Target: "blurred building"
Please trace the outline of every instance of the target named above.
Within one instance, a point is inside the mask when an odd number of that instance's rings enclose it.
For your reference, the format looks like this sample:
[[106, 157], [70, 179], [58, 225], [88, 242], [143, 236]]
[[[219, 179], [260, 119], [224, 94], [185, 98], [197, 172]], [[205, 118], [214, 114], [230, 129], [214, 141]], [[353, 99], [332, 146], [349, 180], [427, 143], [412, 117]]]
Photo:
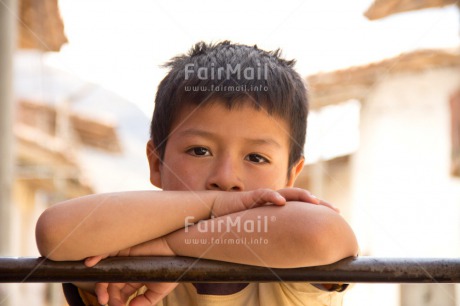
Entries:
[[[14, 123], [14, 131], [16, 142], [16, 157], [15, 178], [13, 184], [12, 200], [13, 204], [13, 228], [11, 233], [14, 238], [13, 245], [14, 253], [20, 256], [39, 256], [34, 239], [35, 225], [39, 215], [48, 207], [54, 203], [70, 198], [89, 194], [93, 192], [91, 182], [82, 171], [78, 155], [81, 146], [88, 145], [94, 146], [105, 151], [109, 154], [120, 150], [115, 127], [78, 115], [61, 110], [42, 102], [19, 100], [17, 106], [17, 117]], [[14, 305], [44, 305], [46, 301], [50, 302], [55, 299], [54, 305], [62, 305], [63, 302], [59, 292], [51, 291], [49, 285], [39, 284], [29, 284], [16, 286], [17, 293], [10, 298]]]
[[[148, 119], [134, 105], [103, 89], [46, 64], [46, 53], [58, 51], [67, 41], [56, 0], [19, 0], [18, 47], [14, 60], [15, 117], [13, 126], [15, 143], [15, 171], [12, 189], [12, 211], [11, 221], [12, 253], [18, 256], [39, 256], [35, 241], [35, 223], [39, 216], [47, 207], [65, 199], [102, 191], [139, 188], [148, 186], [147, 164], [144, 155], [145, 145], [148, 135]], [[60, 284], [7, 284], [6, 302], [10, 305], [65, 305]]]
[[[419, 50], [367, 65], [308, 76], [312, 108], [325, 113], [330, 106], [346, 109], [346, 101], [359, 101], [359, 144], [356, 151], [333, 158], [320, 158], [308, 166], [300, 178], [300, 184], [334, 203], [338, 203], [346, 218], [350, 220], [358, 236], [362, 255], [386, 257], [460, 257], [460, 141], [460, 54], [457, 50]], [[452, 284], [430, 284], [408, 285], [404, 284], [374, 285], [357, 284], [353, 290], [346, 296], [344, 305], [412, 306], [460, 306], [460, 286]], [[371, 21], [398, 13], [459, 3], [453, 0], [375, 0], [365, 14]], [[338, 142], [342, 138], [353, 140], [354, 136], [339, 132]], [[330, 120], [322, 123], [333, 129], [338, 121]], [[348, 125], [356, 125], [356, 119], [348, 120]]]
[[[321, 196], [339, 204], [358, 235], [362, 255], [386, 257], [458, 257], [460, 253], [460, 199], [460, 179], [453, 170], [458, 157], [451, 153], [458, 144], [458, 106], [452, 106], [458, 98], [460, 58], [459, 50], [420, 50], [372, 64], [326, 73], [308, 76], [313, 108], [327, 108], [351, 100], [360, 101], [359, 128], [359, 145], [356, 152], [310, 165], [302, 175], [301, 179], [314, 193], [319, 180]], [[368, 285], [358, 284], [346, 298], [346, 305], [414, 305], [423, 306], [434, 305], [459, 306], [459, 285]], [[322, 123], [334, 128], [335, 120]]]
[[[47, 65], [43, 55], [36, 51], [21, 51], [16, 54], [15, 67], [16, 117], [14, 123], [14, 133], [16, 141], [16, 150], [15, 177], [13, 189], [13, 227], [11, 235], [15, 237], [12, 251], [18, 256], [39, 256], [35, 241], [35, 224], [40, 214], [48, 207], [63, 200], [96, 192], [102, 192], [149, 188], [148, 167], [145, 155], [145, 145], [148, 138], [149, 120], [135, 105], [102, 88]], [[13, 284], [12, 305], [64, 305], [60, 284]]]

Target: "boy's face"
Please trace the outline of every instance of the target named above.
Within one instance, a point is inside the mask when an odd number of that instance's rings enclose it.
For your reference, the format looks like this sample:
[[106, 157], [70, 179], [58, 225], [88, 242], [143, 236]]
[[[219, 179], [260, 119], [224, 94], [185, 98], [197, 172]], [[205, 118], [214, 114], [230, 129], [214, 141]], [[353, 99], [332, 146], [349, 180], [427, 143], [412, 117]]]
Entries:
[[160, 162], [155, 153], [152, 140], [148, 143], [147, 150], [150, 166], [150, 179], [154, 185], [165, 190], [209, 190], [238, 191], [251, 190], [259, 188], [270, 188], [275, 190], [292, 186], [295, 179], [303, 167], [303, 160], [299, 161], [287, 176], [290, 141], [288, 124], [282, 119], [270, 115], [263, 109], [257, 110], [245, 102], [230, 111], [222, 102], [211, 103], [201, 106], [187, 106], [181, 110], [172, 126], [171, 132], [166, 147], [163, 162]]

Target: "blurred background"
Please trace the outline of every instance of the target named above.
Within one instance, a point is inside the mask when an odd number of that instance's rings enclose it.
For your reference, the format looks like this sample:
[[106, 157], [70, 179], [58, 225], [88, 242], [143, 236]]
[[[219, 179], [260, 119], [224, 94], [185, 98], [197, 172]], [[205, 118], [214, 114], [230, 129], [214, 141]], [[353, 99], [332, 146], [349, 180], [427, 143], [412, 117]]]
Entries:
[[[297, 71], [308, 81], [312, 108], [305, 151], [308, 164], [296, 183], [338, 206], [357, 234], [362, 255], [386, 257], [460, 257], [460, 92], [459, 1], [446, 0], [260, 1], [140, 1], [0, 0], [0, 256], [38, 256], [34, 234], [35, 222], [44, 209], [64, 199], [97, 192], [155, 188], [149, 185], [147, 160], [144, 155], [156, 87], [167, 71], [159, 67], [172, 57], [186, 51], [197, 41], [215, 42], [228, 39], [270, 50], [282, 47], [285, 58], [297, 58]], [[460, 306], [460, 286], [447, 284], [411, 285], [392, 284], [388, 285], [357, 284], [345, 297], [344, 305], [403, 306]], [[0, 284], [0, 305], [66, 305], [59, 284]]]

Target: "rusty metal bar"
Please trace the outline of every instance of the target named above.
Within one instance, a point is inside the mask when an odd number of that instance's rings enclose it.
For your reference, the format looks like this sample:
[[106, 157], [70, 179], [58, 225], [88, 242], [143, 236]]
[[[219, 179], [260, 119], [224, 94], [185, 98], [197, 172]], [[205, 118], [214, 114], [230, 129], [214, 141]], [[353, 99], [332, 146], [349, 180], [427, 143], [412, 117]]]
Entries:
[[277, 282], [282, 281], [323, 283], [328, 282], [357, 283], [460, 283], [460, 258], [380, 258], [370, 257], [348, 258], [330, 265], [312, 267], [285, 269], [276, 269], [185, 257], [113, 257], [102, 261], [93, 268], [86, 268], [82, 262], [56, 262], [41, 258], [0, 258], [0, 283], [11, 282], [105, 282], [241, 282]]

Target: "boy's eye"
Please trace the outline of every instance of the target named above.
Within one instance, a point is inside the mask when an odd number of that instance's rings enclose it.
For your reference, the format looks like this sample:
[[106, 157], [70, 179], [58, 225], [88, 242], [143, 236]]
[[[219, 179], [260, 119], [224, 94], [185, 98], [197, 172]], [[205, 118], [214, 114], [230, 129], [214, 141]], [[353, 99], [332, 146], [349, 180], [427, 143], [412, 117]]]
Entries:
[[195, 147], [188, 150], [187, 149], [187, 153], [188, 153], [195, 156], [209, 156], [211, 155], [209, 150], [207, 148], [203, 147]]
[[254, 163], [269, 163], [269, 160], [266, 158], [258, 154], [249, 154], [248, 156], [247, 154], [246, 160], [247, 160]]

